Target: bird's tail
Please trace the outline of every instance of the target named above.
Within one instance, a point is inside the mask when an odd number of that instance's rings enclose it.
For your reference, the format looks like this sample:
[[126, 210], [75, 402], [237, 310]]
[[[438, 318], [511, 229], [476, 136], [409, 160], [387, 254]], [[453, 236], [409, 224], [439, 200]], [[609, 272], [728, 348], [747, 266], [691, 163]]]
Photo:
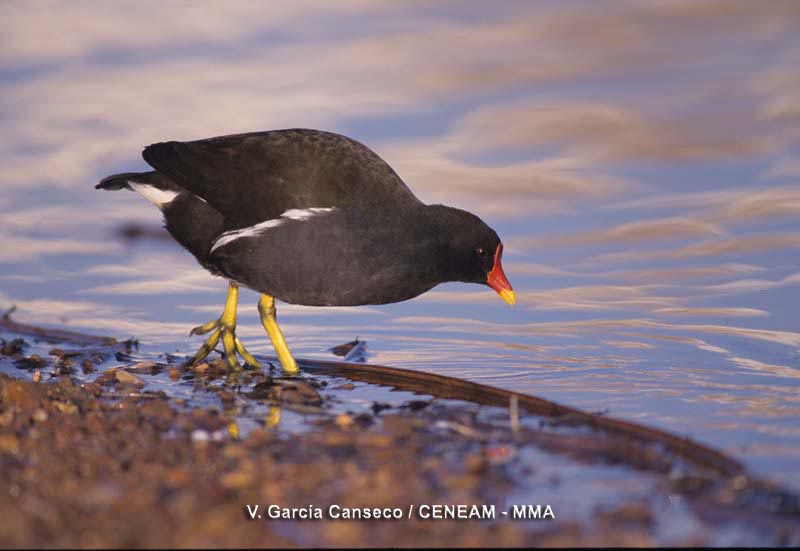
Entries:
[[95, 186], [95, 189], [101, 189], [114, 191], [122, 189], [131, 189], [130, 182], [133, 181], [142, 180], [148, 173], [135, 173], [129, 172], [127, 173], [123, 173], [111, 175], [104, 178]]
[[122, 173], [109, 176], [101, 180], [95, 187], [97, 189], [112, 190], [127, 189], [135, 191], [162, 210], [178, 196], [186, 191], [161, 174], [155, 171], [140, 173]]

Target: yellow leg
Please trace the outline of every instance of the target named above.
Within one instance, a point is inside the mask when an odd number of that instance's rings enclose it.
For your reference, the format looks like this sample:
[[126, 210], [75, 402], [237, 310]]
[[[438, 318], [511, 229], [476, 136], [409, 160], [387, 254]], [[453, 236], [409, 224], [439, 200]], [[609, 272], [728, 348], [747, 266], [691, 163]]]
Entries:
[[299, 374], [299, 368], [288, 347], [276, 320], [276, 311], [273, 297], [263, 293], [258, 304], [258, 308], [261, 318], [262, 323], [274, 347], [279, 360], [285, 372], [290, 375], [295, 375]]
[[223, 346], [225, 360], [229, 371], [238, 371], [241, 367], [236, 356], [237, 351], [248, 364], [261, 368], [261, 364], [248, 352], [235, 334], [238, 294], [238, 285], [230, 281], [227, 296], [222, 316], [218, 319], [192, 329], [189, 335], [198, 334], [202, 335], [211, 331], [211, 334], [188, 364], [193, 365], [201, 361], [212, 351], [221, 338]]

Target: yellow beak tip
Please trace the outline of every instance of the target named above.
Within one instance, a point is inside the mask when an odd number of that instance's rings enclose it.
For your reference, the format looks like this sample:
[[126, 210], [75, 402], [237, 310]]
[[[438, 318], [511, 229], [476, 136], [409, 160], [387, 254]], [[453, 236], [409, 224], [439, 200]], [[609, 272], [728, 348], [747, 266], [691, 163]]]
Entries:
[[502, 290], [499, 294], [509, 305], [514, 306], [516, 303], [515, 293], [511, 290]]

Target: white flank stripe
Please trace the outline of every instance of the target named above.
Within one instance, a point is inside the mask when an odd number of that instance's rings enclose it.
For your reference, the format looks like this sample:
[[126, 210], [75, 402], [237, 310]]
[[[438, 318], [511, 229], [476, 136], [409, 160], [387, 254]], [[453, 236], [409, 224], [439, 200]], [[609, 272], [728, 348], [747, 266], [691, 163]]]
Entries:
[[254, 236], [269, 228], [277, 226], [281, 224], [283, 220], [279, 218], [265, 221], [250, 227], [225, 232], [219, 235], [215, 241], [210, 251], [212, 253], [218, 248], [223, 246], [239, 238]]
[[309, 208], [307, 209], [292, 209], [288, 210], [281, 215], [281, 218], [286, 218], [294, 220], [304, 220], [313, 216], [317, 214], [328, 212], [334, 209], [332, 208]]
[[240, 238], [256, 236], [262, 234], [270, 228], [276, 227], [282, 224], [288, 220], [303, 221], [308, 219], [313, 216], [329, 212], [335, 210], [334, 208], [310, 208], [308, 209], [291, 209], [286, 211], [278, 218], [265, 221], [250, 227], [227, 231], [219, 235], [211, 247], [210, 253], [212, 253], [217, 249]]
[[132, 188], [135, 191], [159, 208], [162, 209], [173, 201], [179, 193], [171, 190], [162, 190], [150, 185], [128, 181], [128, 183]]

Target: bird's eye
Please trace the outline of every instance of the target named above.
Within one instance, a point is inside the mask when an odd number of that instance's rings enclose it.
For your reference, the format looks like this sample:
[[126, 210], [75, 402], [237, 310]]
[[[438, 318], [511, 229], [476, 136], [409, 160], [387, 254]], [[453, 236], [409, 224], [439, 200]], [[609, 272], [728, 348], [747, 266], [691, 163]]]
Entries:
[[478, 247], [475, 251], [475, 252], [479, 257], [484, 258], [488, 255], [488, 253], [486, 249], [482, 247]]

